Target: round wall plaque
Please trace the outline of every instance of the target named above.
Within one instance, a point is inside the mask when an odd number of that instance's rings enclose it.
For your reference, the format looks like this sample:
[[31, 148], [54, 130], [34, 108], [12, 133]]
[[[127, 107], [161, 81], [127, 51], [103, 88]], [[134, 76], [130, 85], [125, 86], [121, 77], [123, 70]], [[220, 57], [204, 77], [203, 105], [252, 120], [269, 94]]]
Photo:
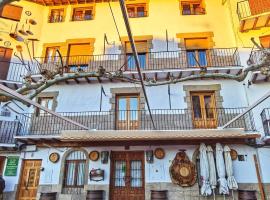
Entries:
[[238, 154], [236, 150], [232, 149], [231, 149], [230, 153], [232, 160], [236, 160], [238, 156]]
[[160, 148], [159, 148], [155, 149], [155, 150], [154, 154], [157, 159], [163, 159], [165, 157], [165, 153], [164, 149]]
[[97, 161], [99, 158], [99, 152], [97, 151], [92, 151], [91, 153], [90, 151], [89, 158], [89, 159], [93, 161]]
[[49, 160], [53, 163], [59, 162], [58, 161], [60, 157], [60, 155], [58, 153], [54, 152], [55, 153], [51, 153], [49, 157]]

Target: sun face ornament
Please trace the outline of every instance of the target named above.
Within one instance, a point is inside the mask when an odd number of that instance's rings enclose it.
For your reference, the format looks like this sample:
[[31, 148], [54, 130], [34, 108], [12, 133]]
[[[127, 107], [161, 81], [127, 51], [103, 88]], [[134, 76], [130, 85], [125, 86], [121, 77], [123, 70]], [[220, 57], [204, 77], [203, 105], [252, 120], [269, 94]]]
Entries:
[[197, 175], [196, 174], [196, 170], [195, 166], [189, 159], [185, 152], [186, 151], [181, 151], [177, 153], [170, 167], [170, 173], [171, 179], [173, 183], [178, 185], [182, 187], [190, 187], [194, 185], [195, 184]]

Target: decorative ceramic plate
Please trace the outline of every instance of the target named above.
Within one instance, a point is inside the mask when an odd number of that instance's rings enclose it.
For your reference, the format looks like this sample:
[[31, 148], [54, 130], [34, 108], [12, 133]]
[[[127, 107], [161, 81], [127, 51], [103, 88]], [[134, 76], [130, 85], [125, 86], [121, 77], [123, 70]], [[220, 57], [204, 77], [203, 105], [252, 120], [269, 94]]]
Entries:
[[90, 151], [89, 158], [89, 159], [93, 161], [97, 161], [99, 158], [99, 152], [97, 151], [92, 151], [91, 153]]
[[49, 156], [49, 160], [53, 163], [57, 163], [60, 157], [61, 156], [57, 153], [55, 151], [53, 154], [52, 152]]
[[236, 160], [238, 156], [238, 154], [236, 150], [232, 149], [231, 149], [230, 153], [232, 160]]
[[159, 148], [155, 149], [155, 150], [154, 154], [157, 159], [163, 159], [165, 156], [165, 152], [162, 148]]

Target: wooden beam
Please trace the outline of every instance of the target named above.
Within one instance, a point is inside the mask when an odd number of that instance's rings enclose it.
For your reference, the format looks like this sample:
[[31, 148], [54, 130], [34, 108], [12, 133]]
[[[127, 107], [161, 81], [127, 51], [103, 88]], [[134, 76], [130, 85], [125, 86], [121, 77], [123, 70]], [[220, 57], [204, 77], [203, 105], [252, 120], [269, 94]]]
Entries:
[[256, 17], [252, 28], [253, 30], [256, 29], [257, 25], [257, 24], [259, 17]]
[[253, 157], [256, 170], [256, 172], [258, 183], [259, 188], [260, 192], [261, 200], [265, 200], [265, 193], [262, 182], [261, 177], [259, 166], [258, 159], [257, 161], [257, 157], [254, 153]]
[[229, 69], [225, 72], [228, 74], [230, 74], [231, 70]]
[[170, 74], [171, 76], [170, 72], [168, 72], [166, 78], [166, 80], [169, 80], [170, 78]]
[[91, 80], [87, 77], [85, 77], [85, 80], [89, 83], [91, 83]]
[[155, 81], [158, 81], [158, 73], [156, 71], [154, 78]]
[[146, 79], [146, 75], [147, 74], [143, 73], [143, 78], [144, 82]]
[[266, 28], [270, 22], [270, 13], [266, 21], [265, 26]]
[[136, 79], [134, 72], [132, 75], [132, 79]]
[[258, 75], [258, 73], [254, 74], [254, 75], [252, 79], [252, 83], [255, 83], [257, 79]]
[[101, 83], [102, 83], [102, 79], [101, 81], [100, 77], [97, 77], [98, 82]]
[[182, 72], [179, 72], [178, 77], [176, 78], [180, 79], [182, 76]]
[[80, 82], [78, 78], [74, 78], [75, 81], [78, 85]]
[[236, 75], [240, 75], [242, 73], [242, 69], [240, 69], [237, 73]]
[[241, 20], [240, 28], [240, 32], [244, 32], [244, 29], [246, 21], [244, 19], [242, 22]]

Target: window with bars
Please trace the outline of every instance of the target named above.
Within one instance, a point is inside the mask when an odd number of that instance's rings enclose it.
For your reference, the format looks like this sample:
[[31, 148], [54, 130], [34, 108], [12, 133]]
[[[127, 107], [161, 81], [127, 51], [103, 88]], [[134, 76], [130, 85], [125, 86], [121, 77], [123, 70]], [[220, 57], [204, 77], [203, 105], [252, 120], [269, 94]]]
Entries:
[[85, 183], [85, 179], [86, 161], [86, 157], [83, 151], [72, 151], [66, 158], [65, 163], [65, 167], [63, 185], [63, 193], [82, 193]]
[[52, 9], [50, 12], [49, 20], [48, 21], [49, 23], [53, 23], [64, 22], [64, 9]]
[[181, 4], [182, 15], [202, 15], [206, 14], [205, 9], [202, 4], [202, 2], [198, 1], [191, 2], [189, 1], [186, 2], [182, 1]]
[[128, 4], [127, 7], [128, 14], [130, 18], [134, 18], [147, 17], [147, 9], [146, 4]]
[[93, 7], [87, 7], [83, 8], [74, 8], [73, 12], [72, 21], [81, 21], [92, 20], [93, 18]]

